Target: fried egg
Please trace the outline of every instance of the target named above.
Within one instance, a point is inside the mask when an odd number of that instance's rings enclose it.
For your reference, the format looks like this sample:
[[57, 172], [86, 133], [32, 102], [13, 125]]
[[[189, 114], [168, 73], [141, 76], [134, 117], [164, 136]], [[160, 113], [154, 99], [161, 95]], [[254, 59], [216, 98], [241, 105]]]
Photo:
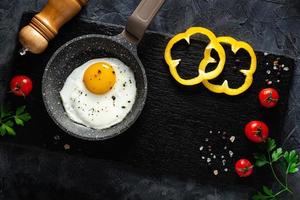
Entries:
[[63, 105], [68, 116], [72, 120], [77, 123], [93, 129], [103, 129], [108, 128], [121, 122], [127, 115], [130, 112], [135, 101], [137, 90], [133, 71], [121, 61], [115, 58], [102, 58], [100, 59], [94, 59], [87, 62], [77, 68], [68, 76], [60, 93]]

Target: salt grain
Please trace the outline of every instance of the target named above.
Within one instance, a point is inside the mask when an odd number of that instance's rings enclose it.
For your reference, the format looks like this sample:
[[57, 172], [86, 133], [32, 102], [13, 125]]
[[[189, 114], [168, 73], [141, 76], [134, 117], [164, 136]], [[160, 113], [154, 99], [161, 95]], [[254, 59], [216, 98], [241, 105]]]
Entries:
[[64, 147], [65, 150], [68, 150], [72, 147], [68, 144], [65, 144]]
[[230, 157], [233, 157], [233, 153], [234, 154], [230, 149], [229, 152]]
[[226, 162], [226, 160], [224, 158], [222, 161], [223, 166], [225, 166]]
[[215, 176], [216, 175], [217, 177], [218, 173], [218, 170], [214, 170], [213, 172]]
[[211, 162], [211, 158], [207, 158], [207, 162], [210, 163]]
[[55, 135], [54, 138], [54, 140], [60, 140], [60, 136], [59, 135]]
[[199, 149], [201, 152], [203, 150], [203, 146], [202, 145]]
[[231, 142], [233, 143], [235, 140], [235, 136], [231, 136], [230, 139]]

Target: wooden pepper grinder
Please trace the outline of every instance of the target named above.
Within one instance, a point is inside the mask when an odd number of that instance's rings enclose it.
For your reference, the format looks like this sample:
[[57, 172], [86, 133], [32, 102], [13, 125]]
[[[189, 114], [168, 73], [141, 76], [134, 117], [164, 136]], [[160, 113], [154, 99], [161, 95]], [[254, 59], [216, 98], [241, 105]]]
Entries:
[[42, 10], [42, 11], [34, 16], [28, 26], [23, 27], [19, 34], [19, 40], [23, 47], [19, 54], [25, 55], [27, 51], [36, 54], [42, 53], [48, 46], [48, 42], [56, 36], [60, 27], [72, 18], [81, 10], [82, 6], [87, 4], [88, 0], [48, 0], [48, 2]]

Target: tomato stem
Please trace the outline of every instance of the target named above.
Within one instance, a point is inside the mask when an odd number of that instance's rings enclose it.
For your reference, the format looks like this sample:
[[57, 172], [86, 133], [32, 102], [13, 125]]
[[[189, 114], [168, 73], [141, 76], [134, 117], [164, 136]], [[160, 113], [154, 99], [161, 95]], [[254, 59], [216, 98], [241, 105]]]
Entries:
[[273, 96], [273, 92], [271, 91], [268, 96], [265, 100], [265, 102], [271, 103], [272, 102], [276, 102], [279, 100], [272, 97]]

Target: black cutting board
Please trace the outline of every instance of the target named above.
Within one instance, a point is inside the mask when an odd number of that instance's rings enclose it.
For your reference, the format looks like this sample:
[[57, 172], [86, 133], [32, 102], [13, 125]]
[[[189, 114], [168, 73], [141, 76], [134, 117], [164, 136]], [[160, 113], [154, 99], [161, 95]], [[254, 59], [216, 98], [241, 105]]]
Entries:
[[[1, 79], [7, 79], [16, 74], [25, 74], [33, 78], [34, 88], [32, 94], [25, 99], [16, 97], [6, 92], [5, 101], [10, 103], [14, 107], [26, 104], [33, 119], [23, 127], [17, 129], [17, 136], [0, 138], [2, 142], [16, 143], [31, 146], [36, 146], [55, 151], [65, 151], [64, 144], [70, 145], [69, 153], [110, 160], [125, 163], [156, 176], [167, 175], [189, 178], [201, 182], [212, 182], [220, 184], [237, 184], [254, 185], [266, 179], [263, 171], [255, 172], [253, 177], [242, 180], [235, 175], [233, 166], [236, 160], [242, 157], [253, 158], [252, 153], [258, 151], [257, 146], [248, 141], [243, 134], [244, 125], [249, 121], [256, 119], [265, 121], [269, 126], [271, 136], [279, 141], [288, 101], [288, 92], [293, 73], [294, 63], [292, 59], [281, 56], [257, 52], [258, 64], [252, 87], [244, 94], [232, 97], [221, 94], [215, 94], [209, 91], [201, 85], [193, 87], [185, 87], [178, 84], [171, 76], [163, 58], [164, 50], [170, 36], [152, 32], [147, 32], [138, 49], [139, 56], [146, 69], [149, 86], [148, 96], [146, 105], [139, 119], [128, 131], [120, 136], [106, 141], [96, 142], [83, 141], [72, 137], [60, 130], [48, 116], [43, 104], [41, 93], [41, 78], [47, 62], [56, 49], [69, 40], [80, 35], [95, 33], [110, 35], [116, 35], [122, 31], [122, 27], [80, 20], [76, 18], [62, 28], [57, 36], [50, 44], [47, 50], [42, 55], [27, 55], [23, 57], [18, 55], [19, 46], [17, 47], [10, 66], [11, 71], [1, 75]], [[175, 58], [182, 58], [182, 64], [179, 69], [180, 73], [185, 77], [189, 77], [195, 74], [197, 66], [203, 55], [203, 51], [207, 43], [201, 40], [192, 40], [192, 45], [188, 46], [183, 41], [176, 45], [173, 53]], [[242, 82], [242, 77], [237, 70], [249, 66], [249, 59], [246, 53], [241, 51], [236, 55], [230, 52], [230, 47], [225, 47], [227, 58], [227, 63], [222, 77], [226, 77], [234, 87]], [[267, 86], [266, 81], [269, 77], [275, 83], [271, 86], [277, 88], [282, 96], [277, 107], [273, 109], [265, 109], [260, 106], [257, 97], [260, 90]], [[288, 67], [289, 71], [282, 71], [280, 77], [274, 76], [273, 64], [276, 60]], [[25, 14], [20, 25], [21, 28], [29, 22], [33, 14]], [[231, 136], [235, 136], [235, 142], [230, 141]], [[213, 174], [213, 170], [218, 170], [218, 175]], [[233, 154], [231, 158], [229, 154], [230, 150]], [[222, 160], [226, 160], [224, 167]], [[271, 75], [266, 71], [270, 69]], [[281, 83], [276, 83], [278, 78]], [[207, 161], [208, 157], [211, 161]]]

